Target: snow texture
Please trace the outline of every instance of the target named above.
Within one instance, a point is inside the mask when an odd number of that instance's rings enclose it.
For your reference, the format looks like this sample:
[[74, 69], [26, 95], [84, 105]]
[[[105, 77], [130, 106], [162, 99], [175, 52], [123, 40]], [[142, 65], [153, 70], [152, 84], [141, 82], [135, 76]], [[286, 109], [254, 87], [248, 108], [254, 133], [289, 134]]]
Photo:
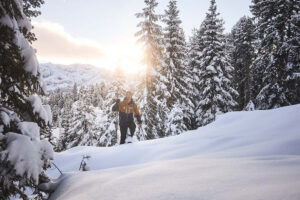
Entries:
[[[232, 112], [219, 116], [215, 122], [194, 131], [189, 131], [177, 136], [106, 148], [90, 147], [76, 147], [60, 153], [56, 153], [54, 162], [59, 166], [64, 173], [59, 186], [51, 196], [51, 200], [92, 199], [170, 199], [180, 199], [249, 200], [268, 199], [277, 200], [281, 199], [298, 200], [300, 196], [300, 126], [299, 122], [300, 116], [300, 104], [267, 111], [251, 111]], [[86, 172], [77, 172], [83, 154], [92, 156], [88, 163], [92, 171]], [[58, 173], [54, 169], [50, 169], [46, 172], [53, 177], [58, 177]]]
[[49, 105], [42, 105], [41, 99], [40, 99], [38, 95], [32, 95], [27, 99], [30, 101], [33, 108], [33, 112], [38, 114], [45, 122], [47, 124], [51, 124], [52, 122], [52, 116], [51, 109]]
[[41, 69], [44, 82], [47, 86], [47, 90], [52, 91], [58, 88], [65, 89], [71, 89], [75, 82], [78, 87], [83, 86], [94, 85], [92, 84], [100, 83], [105, 80], [110, 80], [111, 78], [112, 72], [109, 71], [102, 68], [101, 69], [90, 65], [81, 64], [65, 65], [61, 65], [49, 63], [44, 63], [46, 64], [41, 64]]
[[4, 125], [9, 126], [10, 122], [10, 118], [6, 112], [1, 111], [0, 114], [0, 118], [2, 121]]
[[18, 129], [22, 131], [20, 132], [24, 135], [28, 136], [33, 140], [39, 137], [39, 133], [40, 129], [38, 125], [36, 123], [32, 122], [19, 122], [18, 125]]
[[42, 190], [43, 191], [51, 192], [55, 191], [55, 190], [59, 185], [61, 182], [61, 181], [67, 176], [63, 175], [61, 176], [57, 179], [56, 180], [52, 180], [49, 182], [43, 183], [38, 186], [38, 188]]
[[26, 71], [31, 73], [32, 75], [37, 76], [40, 71], [39, 64], [35, 55], [35, 52], [28, 41], [20, 31], [21, 29], [26, 28], [29, 33], [32, 27], [30, 21], [23, 12], [23, 1], [21, 0], [15, 0], [16, 5], [19, 9], [20, 13], [20, 17], [17, 19], [9, 17], [9, 15], [4, 15], [0, 20], [1, 24], [6, 25], [11, 28], [15, 31], [15, 39], [14, 41], [16, 45], [20, 48], [21, 54], [23, 56], [24, 60], [24, 68]]
[[18, 128], [22, 134], [15, 133], [11, 132], [5, 134], [7, 141], [8, 146], [7, 146], [6, 150], [2, 151], [0, 155], [3, 159], [6, 155], [9, 161], [14, 167], [14, 169], [18, 175], [22, 176], [25, 175], [29, 178], [32, 178], [37, 185], [39, 179], [39, 175], [43, 170], [42, 168], [44, 163], [43, 160], [49, 160], [53, 159], [53, 152], [52, 147], [48, 141], [39, 139], [40, 137], [39, 128], [37, 124], [32, 122], [18, 122]]
[[255, 110], [255, 106], [253, 102], [252, 103], [251, 99], [245, 108], [246, 111], [254, 111]]

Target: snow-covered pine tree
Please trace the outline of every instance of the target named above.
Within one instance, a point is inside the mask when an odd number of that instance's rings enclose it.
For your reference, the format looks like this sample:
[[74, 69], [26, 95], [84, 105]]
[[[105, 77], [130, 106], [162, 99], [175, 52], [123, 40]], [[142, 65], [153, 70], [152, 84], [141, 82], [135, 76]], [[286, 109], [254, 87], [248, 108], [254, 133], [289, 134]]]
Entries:
[[95, 91], [95, 86], [93, 85], [89, 85], [87, 88], [87, 95], [85, 97], [86, 100], [85, 100], [88, 105], [92, 105], [93, 107], [93, 100], [95, 99], [93, 99]]
[[[135, 91], [134, 94], [134, 100], [138, 107], [141, 114], [141, 118], [143, 122], [144, 120], [143, 109], [145, 108], [146, 104], [145, 91], [146, 93], [145, 85], [145, 81], [144, 83], [145, 77], [145, 72], [141, 72], [137, 77], [138, 82], [131, 87], [131, 91]], [[147, 134], [145, 130], [146, 129], [146, 125], [147, 124], [143, 123], [138, 126], [135, 134], [136, 134], [138, 140], [141, 141], [147, 140]]]
[[58, 103], [61, 95], [61, 91], [57, 89], [57, 90], [54, 91], [49, 93], [48, 96], [48, 104], [50, 105], [52, 112], [53, 118], [52, 122], [53, 120], [53, 126], [59, 127], [58, 126], [58, 121], [60, 114], [60, 112], [62, 108], [60, 108]]
[[39, 66], [34, 50], [29, 43], [35, 39], [34, 34], [30, 32], [32, 27], [29, 18], [37, 15], [39, 13], [34, 9], [38, 7], [44, 2], [41, 0], [13, 0], [9, 1], [3, 0], [0, 3], [0, 97], [0, 194], [0, 198], [5, 200], [15, 197], [22, 199], [29, 199], [29, 190], [38, 192], [33, 196], [37, 199], [41, 199], [43, 195], [37, 187], [43, 180], [47, 179], [44, 170], [49, 166], [49, 162], [53, 157], [53, 151], [51, 146], [47, 140], [40, 140], [40, 129], [48, 126], [51, 121], [51, 112], [48, 106], [42, 105], [41, 100], [37, 94], [43, 94], [43, 86]]
[[59, 147], [65, 149], [71, 148], [79, 145], [84, 146], [97, 146], [100, 132], [95, 130], [97, 129], [95, 122], [96, 116], [91, 100], [92, 95], [93, 87], [80, 87], [79, 98], [76, 102], [73, 102], [73, 97], [71, 94], [74, 92], [67, 92], [65, 100], [65, 104], [62, 116], [62, 126], [65, 130], [63, 135], [60, 139]]
[[105, 83], [106, 82], [102, 82], [96, 85], [96, 89], [95, 93], [96, 91], [95, 104], [102, 110], [106, 109], [104, 107], [104, 102], [107, 95], [107, 87]]
[[193, 35], [189, 38], [188, 49], [188, 68], [192, 75], [191, 86], [192, 86], [191, 93], [189, 97], [190, 102], [192, 103], [191, 107], [192, 111], [192, 115], [189, 120], [188, 127], [189, 130], [193, 130], [199, 127], [200, 126], [197, 115], [197, 113], [201, 113], [199, 111], [198, 103], [200, 100], [200, 95], [196, 95], [198, 94], [200, 89], [199, 86], [199, 82], [200, 66], [199, 68], [200, 60], [200, 56], [203, 49], [204, 48], [202, 35], [204, 30], [201, 26], [199, 29], [193, 29], [192, 34]]
[[[299, 95], [297, 98], [296, 87], [296, 82], [294, 74], [299, 70], [299, 7], [300, 5], [299, 0], [252, 0], [251, 11], [257, 23], [257, 27], [256, 31], [260, 41], [258, 53], [257, 57], [253, 64], [255, 72], [261, 71], [261, 80], [256, 80], [255, 84], [262, 83], [258, 89], [256, 99], [257, 109], [268, 109], [299, 103]], [[297, 39], [298, 41], [294, 43]]]
[[[77, 146], [96, 146], [98, 142], [98, 135], [99, 133], [95, 131], [94, 123], [96, 116], [92, 107], [85, 98], [81, 99], [80, 99], [72, 105], [72, 109], [73, 117], [70, 121], [70, 126], [66, 133], [66, 137], [65, 142], [64, 140], [67, 149], [70, 148]], [[82, 90], [85, 91], [87, 90]]]
[[253, 102], [254, 98], [252, 94], [253, 76], [252, 78], [251, 65], [255, 57], [255, 45], [256, 39], [254, 31], [255, 31], [255, 26], [251, 18], [244, 16], [236, 23], [232, 29], [231, 33], [229, 35], [229, 41], [230, 45], [229, 52], [229, 56], [230, 62], [234, 69], [233, 78], [234, 76], [234, 85], [239, 94], [237, 99], [239, 110], [245, 109], [250, 101]]
[[56, 139], [53, 134], [52, 128], [54, 127], [53, 122], [53, 112], [50, 105], [49, 104], [48, 97], [46, 96], [41, 96], [41, 101], [46, 112], [47, 111], [49, 114], [48, 118], [50, 119], [50, 120], [47, 126], [45, 126], [41, 127], [40, 132], [40, 139], [44, 139], [48, 140], [48, 141], [54, 148], [55, 144], [55, 141]]
[[[181, 81], [184, 82], [184, 87], [183, 87], [185, 91], [184, 94], [184, 98], [181, 103], [183, 107], [183, 118], [185, 126], [188, 130], [193, 130], [192, 124], [194, 123], [194, 115], [195, 105], [193, 101], [194, 95], [194, 86], [195, 82], [193, 70], [189, 64], [189, 58], [190, 60], [189, 53], [189, 43], [184, 40], [184, 47], [185, 45], [184, 53], [185, 57], [183, 62], [184, 64], [180, 71], [183, 70], [185, 71], [181, 73], [185, 75], [185, 78], [181, 78]], [[182, 29], [182, 34], [185, 39], [185, 35]]]
[[119, 118], [118, 112], [113, 112], [111, 107], [115, 104], [115, 100], [120, 98], [124, 96], [125, 92], [125, 87], [124, 89], [125, 82], [125, 78], [124, 73], [120, 67], [117, 67], [115, 70], [112, 82], [108, 85], [107, 92], [104, 103], [104, 112], [103, 112], [105, 120], [104, 119], [104, 124], [102, 125], [103, 129], [99, 141], [99, 146], [112, 146], [117, 144], [120, 137], [119, 123], [118, 116]]
[[102, 91], [99, 90], [98, 84], [97, 84], [92, 87], [94, 87], [92, 91], [90, 92], [92, 92], [91, 97], [92, 104], [94, 107], [98, 107], [99, 105], [100, 98], [100, 94], [98, 94]]
[[55, 147], [55, 151], [62, 151], [67, 149], [67, 143], [68, 145], [67, 139], [69, 131], [70, 133], [71, 125], [71, 120], [72, 120], [74, 115], [73, 111], [72, 106], [74, 103], [72, 95], [69, 95], [72, 93], [69, 93], [65, 94], [60, 94], [61, 102], [64, 102], [60, 112], [59, 115], [58, 119], [59, 121], [57, 122], [58, 126], [56, 127], [60, 128], [61, 133], [59, 136], [58, 142]]
[[65, 94], [65, 91], [58, 88], [53, 92], [58, 94], [57, 95], [55, 98], [56, 101], [57, 99], [57, 102], [55, 102], [58, 106], [58, 107], [62, 109], [64, 107], [65, 101], [65, 96], [66, 98]]
[[191, 94], [191, 88], [192, 79], [191, 74], [187, 66], [187, 45], [185, 41], [185, 37], [181, 25], [181, 21], [179, 18], [179, 11], [177, 7], [177, 0], [170, 0], [167, 8], [165, 11], [164, 23], [166, 24], [164, 31], [164, 42], [166, 47], [164, 52], [165, 66], [163, 69], [166, 75], [167, 81], [167, 88], [170, 93], [166, 103], [169, 110], [167, 127], [166, 132], [167, 135], [173, 135], [181, 133], [183, 131], [188, 129], [189, 120], [191, 120], [191, 102], [189, 98]]
[[78, 100], [78, 88], [76, 83], [74, 83], [72, 91], [72, 95], [73, 99], [74, 102]]
[[144, 0], [146, 6], [141, 13], [137, 13], [135, 17], [143, 19], [137, 26], [141, 29], [136, 33], [136, 37], [139, 37], [138, 42], [142, 43], [144, 50], [144, 56], [143, 61], [147, 67], [146, 70], [145, 77], [141, 86], [141, 90], [143, 95], [143, 99], [141, 101], [141, 109], [142, 119], [144, 123], [144, 127], [147, 134], [147, 139], [151, 139], [165, 136], [166, 119], [169, 111], [166, 105], [166, 99], [170, 96], [166, 85], [167, 80], [164, 73], [163, 69], [164, 65], [163, 56], [163, 52], [164, 48], [163, 43], [163, 38], [162, 27], [158, 23], [162, 16], [155, 13], [155, 9], [158, 4], [155, 0]]
[[288, 61], [287, 65], [289, 70], [291, 70], [292, 76], [287, 78], [289, 78], [289, 87], [292, 92], [291, 91], [292, 97], [291, 95], [292, 103], [296, 104], [300, 103], [300, 50], [300, 19], [299, 15], [300, 6], [298, 2], [298, 4], [294, 6], [298, 6], [293, 11], [293, 13], [290, 20], [290, 36], [288, 40], [287, 40], [289, 56], [288, 54]]
[[200, 54], [199, 67], [199, 72], [198, 76], [199, 84], [197, 88], [199, 88], [199, 92], [200, 100], [198, 104], [199, 110], [200, 112], [198, 116], [199, 125], [205, 125], [215, 120], [216, 114], [231, 111], [237, 104], [233, 97], [238, 94], [232, 85], [232, 74], [233, 68], [230, 64], [225, 54], [225, 42], [223, 32], [223, 20], [219, 19], [215, 0], [211, 0], [211, 4], [201, 27], [203, 28], [203, 42], [204, 48]]

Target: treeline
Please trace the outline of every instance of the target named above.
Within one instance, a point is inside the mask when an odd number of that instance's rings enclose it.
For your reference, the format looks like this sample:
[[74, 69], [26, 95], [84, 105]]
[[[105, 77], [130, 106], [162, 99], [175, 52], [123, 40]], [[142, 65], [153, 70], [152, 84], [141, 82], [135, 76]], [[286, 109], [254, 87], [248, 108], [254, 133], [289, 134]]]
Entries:
[[207, 124], [215, 120], [216, 115], [230, 111], [237, 110], [270, 109], [300, 103], [299, 80], [300, 64], [299, 60], [300, 54], [299, 8], [300, 4], [299, 0], [281, 0], [277, 1], [265, 0], [253, 0], [250, 7], [253, 17], [243, 17], [238, 21], [229, 34], [224, 34], [224, 22], [219, 16], [215, 0], [210, 0], [210, 6], [203, 21], [193, 33], [188, 42], [186, 42], [179, 15], [179, 11], [175, 0], [171, 0], [163, 15], [156, 14], [155, 10], [158, 4], [155, 0], [145, 0], [145, 7], [142, 12], [135, 15], [141, 20], [138, 26], [139, 30], [136, 34], [138, 41], [144, 46], [144, 59], [147, 69], [143, 83], [143, 101], [147, 106], [143, 107], [147, 133], [152, 138], [168, 135], [169, 131], [177, 130], [182, 131], [196, 128]]
[[[98, 84], [78, 88], [75, 83], [72, 90], [65, 90], [57, 89], [49, 94], [43, 101], [51, 106], [53, 115], [52, 134], [44, 135], [55, 147], [55, 151], [61, 151], [78, 145], [95, 146], [112, 146], [117, 144], [118, 137], [118, 113], [112, 112], [111, 108], [117, 98], [121, 98], [125, 91], [124, 84], [125, 86], [125, 79], [120, 77], [115, 80], [117, 81], [107, 82], [102, 82]], [[139, 140], [143, 140], [146, 138], [141, 131], [136, 133]], [[53, 130], [58, 131], [58, 136], [53, 134]]]
[[[163, 15], [156, 14], [155, 10], [158, 4], [155, 0], [145, 0], [145, 8], [136, 15], [140, 20], [136, 36], [144, 48], [144, 56], [143, 60], [147, 68], [142, 77], [134, 88], [135, 98], [141, 111], [143, 124], [138, 137], [142, 139], [152, 139], [174, 135], [203, 126], [215, 120], [216, 115], [232, 111], [242, 110], [269, 109], [300, 103], [299, 78], [300, 71], [299, 56], [299, 34], [299, 0], [278, 1], [258, 0], [253, 0], [250, 7], [253, 17], [242, 17], [228, 34], [224, 34], [224, 22], [219, 16], [215, 0], [212, 0], [205, 18], [193, 32], [192, 36], [186, 41], [176, 1], [171, 0]], [[125, 90], [129, 87], [118, 72], [113, 81], [79, 91], [79, 99], [69, 99], [73, 94], [55, 92], [50, 98], [53, 111], [60, 110], [61, 125], [65, 130], [58, 149], [62, 150], [77, 145], [88, 145], [109, 146], [117, 143], [117, 125], [116, 116], [110, 109], [116, 97], [120, 98]], [[65, 105], [61, 106], [51, 102], [59, 102], [62, 98]], [[101, 112], [101, 117], [96, 113], [94, 108], [98, 108]], [[97, 117], [106, 121], [94, 121]], [[85, 119], [90, 117], [90, 123]]]

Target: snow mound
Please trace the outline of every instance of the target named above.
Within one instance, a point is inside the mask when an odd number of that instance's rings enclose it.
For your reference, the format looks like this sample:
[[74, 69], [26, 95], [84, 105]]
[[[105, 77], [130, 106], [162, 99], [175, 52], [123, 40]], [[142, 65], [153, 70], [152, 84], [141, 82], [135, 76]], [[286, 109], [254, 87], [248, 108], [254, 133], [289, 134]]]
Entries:
[[[298, 200], [300, 196], [300, 122], [300, 104], [267, 111], [233, 112], [218, 116], [216, 121], [195, 131], [189, 131], [181, 135], [160, 139], [129, 144], [107, 148], [87, 147], [77, 147], [61, 153], [56, 153], [54, 162], [58, 165], [65, 174], [59, 186], [51, 197], [52, 200], [85, 199], [207, 199], [253, 200], [258, 199], [281, 199]], [[92, 171], [86, 172], [77, 172], [82, 155], [90, 155], [91, 159], [87, 163]], [[46, 172], [53, 177], [59, 177], [55, 170], [51, 169]]]

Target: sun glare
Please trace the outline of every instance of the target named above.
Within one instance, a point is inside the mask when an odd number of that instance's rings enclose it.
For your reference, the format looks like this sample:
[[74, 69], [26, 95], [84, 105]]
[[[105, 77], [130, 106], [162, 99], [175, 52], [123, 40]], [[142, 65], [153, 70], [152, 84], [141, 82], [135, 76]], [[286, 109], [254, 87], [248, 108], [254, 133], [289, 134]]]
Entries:
[[[125, 73], [138, 74], [146, 68], [142, 63], [143, 53], [142, 47], [136, 44], [136, 38], [128, 38], [118, 42], [109, 44], [101, 44], [96, 41], [74, 37], [65, 31], [62, 25], [46, 22], [35, 22], [35, 33], [40, 40], [34, 43], [34, 46], [37, 50], [37, 56], [41, 62], [53, 62], [57, 64], [65, 64], [65, 65], [77, 63], [88, 64], [101, 68], [105, 68], [113, 71], [115, 68], [120, 67]], [[66, 41], [68, 42], [61, 42]]]
[[111, 46], [105, 50], [106, 55], [103, 61], [102, 66], [103, 66], [109, 69], [116, 69], [114, 68], [119, 67], [126, 73], [138, 73], [144, 70], [145, 70], [145, 66], [142, 63], [143, 52], [141, 47], [137, 45], [133, 44], [121, 44], [119, 45]]

